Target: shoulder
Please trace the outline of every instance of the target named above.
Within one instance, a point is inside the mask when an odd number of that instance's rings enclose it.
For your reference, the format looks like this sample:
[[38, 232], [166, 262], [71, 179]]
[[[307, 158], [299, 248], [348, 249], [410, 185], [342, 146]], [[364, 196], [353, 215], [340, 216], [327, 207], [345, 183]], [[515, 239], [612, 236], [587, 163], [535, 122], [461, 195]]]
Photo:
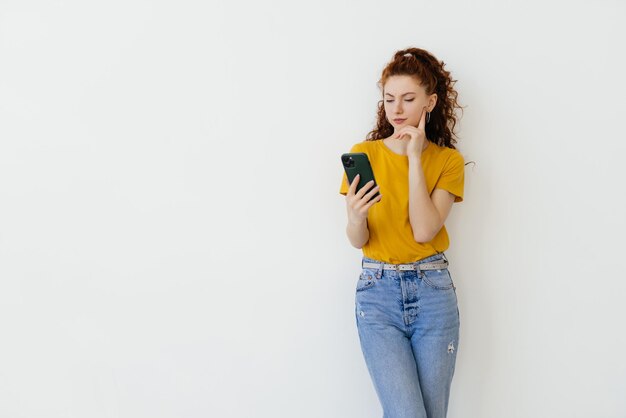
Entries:
[[459, 150], [444, 146], [440, 146], [433, 143], [438, 158], [443, 165], [447, 166], [451, 165], [455, 166], [464, 164], [464, 159], [463, 155]]
[[373, 146], [374, 146], [376, 141], [368, 140], [363, 140], [363, 141], [356, 143], [352, 145], [351, 152], [365, 152], [371, 150]]
[[448, 160], [449, 159], [459, 161], [459, 160], [463, 162], [464, 158], [462, 154], [458, 149], [454, 149], [447, 147], [442, 147], [444, 148], [444, 152], [446, 155]]
[[464, 164], [464, 157], [463, 155], [459, 150], [446, 147], [448, 155], [448, 157], [446, 160], [446, 165], [451, 166], [463, 166]]
[[363, 140], [365, 141], [358, 142], [353, 144], [350, 150], [351, 153], [365, 153], [370, 160], [375, 159], [378, 153], [379, 149], [377, 146], [379, 141], [369, 140]]

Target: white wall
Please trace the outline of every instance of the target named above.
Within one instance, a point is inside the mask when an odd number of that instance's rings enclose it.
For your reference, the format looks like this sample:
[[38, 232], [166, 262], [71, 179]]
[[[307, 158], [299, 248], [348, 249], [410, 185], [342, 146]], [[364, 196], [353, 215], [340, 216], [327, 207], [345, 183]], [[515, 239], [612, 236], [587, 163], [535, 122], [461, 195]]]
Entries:
[[361, 254], [345, 238], [345, 200], [337, 193], [342, 174], [339, 156], [366, 135], [374, 123], [379, 72], [397, 49], [423, 46], [444, 61], [455, 78], [465, 112], [460, 123], [458, 147], [467, 160], [465, 201], [454, 206], [447, 224], [452, 244], [447, 251], [460, 302], [461, 336], [448, 416], [466, 418], [625, 417], [626, 403], [624, 235], [625, 77], [623, 2], [324, 2], [157, 2], [129, 0], [108, 2], [5, 1], [0, 4], [0, 369], [0, 417], [108, 417], [380, 417], [382, 413], [360, 350], [354, 315], [354, 292]]

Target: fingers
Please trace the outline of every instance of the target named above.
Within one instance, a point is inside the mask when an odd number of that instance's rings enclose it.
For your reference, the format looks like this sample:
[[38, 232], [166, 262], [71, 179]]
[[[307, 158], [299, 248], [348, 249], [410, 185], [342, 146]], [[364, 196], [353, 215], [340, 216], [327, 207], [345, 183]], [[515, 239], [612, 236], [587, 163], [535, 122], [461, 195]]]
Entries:
[[374, 204], [381, 200], [382, 196], [380, 194], [370, 201], [365, 205], [363, 207], [364, 209], [369, 210], [370, 207]]
[[[365, 195], [357, 195], [354, 204], [354, 208], [358, 210], [363, 210], [363, 208], [368, 208], [372, 205], [369, 205], [371, 197], [380, 191], [378, 185], [373, 188]], [[373, 199], [374, 203], [379, 200], [380, 196], [377, 196], [377, 198]], [[359, 193], [366, 188], [364, 186], [359, 192]]]
[[361, 199], [362, 197], [366, 192], [372, 185], [373, 184], [373, 180], [367, 183], [357, 192], [355, 192], [355, 191], [360, 179], [360, 174], [357, 174], [354, 178], [348, 190], [348, 195], [352, 196], [353, 195], [358, 197], [358, 199]]
[[426, 107], [424, 107], [421, 116], [420, 121], [418, 127], [420, 129], [424, 129], [425, 125], [426, 109]]
[[366, 192], [371, 188], [375, 181], [371, 180], [363, 186], [356, 194], [357, 198], [360, 199], [361, 199]]
[[349, 187], [348, 194], [348, 195], [352, 195], [355, 194], [356, 187], [358, 184], [360, 178], [360, 174], [357, 174], [353, 180]]
[[379, 187], [378, 185], [373, 188], [372, 188], [370, 192], [366, 194], [363, 198], [364, 198], [366, 202], [369, 201], [370, 198], [379, 191]]
[[355, 190], [359, 182], [360, 175], [357, 174], [350, 185], [348, 192], [346, 197], [351, 196], [355, 196], [353, 203], [353, 207], [356, 209], [360, 207], [367, 207], [372, 206], [368, 203], [375, 203], [381, 199], [381, 195], [378, 196], [370, 202], [368, 202], [380, 189], [379, 184], [372, 188], [374, 181], [372, 180], [366, 183], [359, 191], [355, 193]]

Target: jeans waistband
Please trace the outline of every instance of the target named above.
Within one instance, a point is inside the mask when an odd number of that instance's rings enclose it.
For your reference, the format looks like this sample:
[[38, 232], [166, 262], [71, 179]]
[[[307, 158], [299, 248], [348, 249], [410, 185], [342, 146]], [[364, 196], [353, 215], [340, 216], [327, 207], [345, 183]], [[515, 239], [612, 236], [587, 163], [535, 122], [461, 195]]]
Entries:
[[380, 270], [400, 270], [404, 271], [409, 270], [416, 270], [418, 271], [432, 269], [440, 269], [447, 268], [448, 264], [447, 256], [442, 252], [424, 258], [411, 263], [404, 263], [396, 264], [388, 263], [364, 256], [362, 258], [362, 267], [372, 268], [376, 268]]
[[[435, 261], [440, 260], [444, 260], [448, 261], [446, 256], [444, 252], [440, 252], [413, 262], [407, 263], [400, 263], [403, 264], [409, 264], [413, 265], [417, 263], [422, 263]], [[383, 263], [383, 261], [364, 256], [363, 255], [362, 260], [370, 262], [379, 263]], [[384, 263], [388, 264], [392, 264], [390, 263], [384, 262]], [[397, 264], [395, 265], [399, 265], [401, 264]]]

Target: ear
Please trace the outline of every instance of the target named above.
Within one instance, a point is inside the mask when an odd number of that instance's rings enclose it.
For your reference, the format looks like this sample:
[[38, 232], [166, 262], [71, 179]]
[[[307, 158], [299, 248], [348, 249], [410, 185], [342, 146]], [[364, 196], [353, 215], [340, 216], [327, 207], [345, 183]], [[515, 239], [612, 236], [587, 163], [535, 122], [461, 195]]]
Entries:
[[428, 104], [428, 108], [431, 109], [427, 111], [431, 112], [432, 110], [436, 106], [437, 100], [437, 95], [438, 94], [434, 93], [433, 94], [429, 96]]

